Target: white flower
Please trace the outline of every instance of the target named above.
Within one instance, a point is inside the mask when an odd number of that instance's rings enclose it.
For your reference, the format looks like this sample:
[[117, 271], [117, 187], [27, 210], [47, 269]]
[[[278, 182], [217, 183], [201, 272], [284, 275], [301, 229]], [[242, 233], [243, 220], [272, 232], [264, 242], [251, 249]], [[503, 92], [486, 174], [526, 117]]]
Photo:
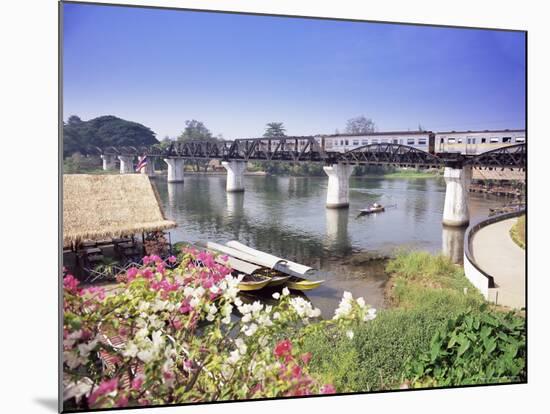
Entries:
[[248, 328], [244, 330], [245, 335], [250, 336], [251, 336], [257, 331], [258, 327], [255, 323], [251, 323]]
[[353, 339], [354, 335], [354, 332], [352, 330], [348, 330], [346, 333], [346, 335], [350, 340]]
[[196, 308], [200, 303], [200, 300], [198, 298], [194, 297], [190, 300], [189, 304], [192, 308]]
[[259, 302], [261, 301], [255, 301], [252, 305], [251, 310], [252, 312], [257, 313], [261, 311], [263, 307], [263, 305]]
[[210, 292], [214, 294], [217, 294], [220, 290], [220, 288], [216, 285], [214, 285], [210, 287]]
[[96, 337], [95, 339], [87, 343], [83, 343], [78, 345], [78, 349], [81, 356], [86, 358], [88, 357], [90, 352], [96, 347], [98, 342], [98, 338]]
[[215, 320], [215, 316], [214, 314], [210, 314], [210, 313], [206, 316], [206, 320], [210, 322], [214, 321]]
[[247, 347], [243, 339], [241, 338], [237, 338], [235, 341], [235, 345], [236, 345], [238, 349], [240, 354], [244, 355], [247, 351]]
[[227, 324], [226, 325], [231, 323], [231, 317], [229, 316], [224, 317], [221, 321], [223, 324]]
[[217, 313], [218, 310], [216, 306], [214, 305], [216, 304], [212, 304], [209, 306], [208, 313], [213, 315]]
[[150, 304], [148, 303], [150, 302], [142, 301], [139, 303], [138, 310], [141, 312], [146, 312], [149, 308]]
[[286, 286], [284, 289], [283, 287], [282, 294], [284, 296], [288, 296], [290, 293], [289, 289]]
[[153, 351], [149, 349], [145, 349], [138, 352], [137, 357], [142, 361], [145, 363], [147, 363], [153, 360], [154, 359], [154, 355]]
[[369, 308], [367, 312], [364, 317], [364, 321], [367, 321], [372, 320], [376, 318], [376, 309], [374, 308]]
[[345, 291], [343, 295], [343, 298], [347, 300], [351, 300], [353, 299], [352, 295], [349, 291]]
[[162, 336], [162, 332], [160, 330], [156, 330], [158, 331], [153, 332], [152, 337], [153, 345], [153, 349], [156, 351], [158, 351], [162, 345], [163, 345], [165, 340], [164, 339]]
[[246, 313], [241, 319], [241, 320], [243, 323], [247, 323], [251, 321], [252, 319], [252, 315], [250, 313]]
[[236, 364], [240, 358], [240, 354], [238, 349], [231, 352], [230, 353], [230, 357], [227, 359], [230, 364]]
[[202, 297], [204, 295], [205, 291], [205, 289], [201, 286], [200, 286], [196, 288], [193, 295], [196, 297]]
[[280, 298], [281, 294], [278, 292], [274, 292], [276, 293], [273, 293], [272, 297], [277, 300]]
[[261, 337], [258, 341], [259, 344], [263, 347], [267, 346], [268, 342], [268, 337], [264, 335], [264, 336]]
[[132, 358], [136, 357], [137, 353], [138, 353], [139, 349], [136, 344], [132, 342], [128, 342], [126, 345], [124, 350], [122, 354], [126, 357], [132, 357]]
[[364, 308], [365, 306], [366, 305], [363, 297], [359, 297], [356, 301], [360, 308]]
[[243, 304], [242, 300], [238, 297], [236, 297], [234, 301], [234, 304], [238, 307], [242, 306]]
[[279, 319], [281, 315], [280, 314], [279, 312], [275, 312], [273, 315], [273, 319], [275, 320]]
[[166, 309], [168, 302], [169, 301], [165, 301], [159, 300], [158, 299], [153, 303], [152, 310], [153, 312], [157, 312]]

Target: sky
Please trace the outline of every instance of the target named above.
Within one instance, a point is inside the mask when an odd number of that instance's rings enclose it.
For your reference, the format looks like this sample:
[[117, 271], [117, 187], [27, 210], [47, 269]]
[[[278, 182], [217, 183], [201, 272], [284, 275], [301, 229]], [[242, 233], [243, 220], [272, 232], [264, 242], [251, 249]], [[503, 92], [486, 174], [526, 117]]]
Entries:
[[262, 136], [267, 122], [283, 122], [289, 135], [310, 135], [343, 131], [348, 119], [362, 115], [372, 119], [379, 131], [416, 130], [419, 125], [431, 131], [515, 128], [525, 128], [525, 34], [517, 32], [246, 15], [63, 3], [63, 113], [65, 121], [72, 114], [86, 120], [103, 115], [112, 115], [147, 125], [159, 138], [179, 136], [189, 118], [201, 121], [216, 135], [221, 134], [227, 139]]

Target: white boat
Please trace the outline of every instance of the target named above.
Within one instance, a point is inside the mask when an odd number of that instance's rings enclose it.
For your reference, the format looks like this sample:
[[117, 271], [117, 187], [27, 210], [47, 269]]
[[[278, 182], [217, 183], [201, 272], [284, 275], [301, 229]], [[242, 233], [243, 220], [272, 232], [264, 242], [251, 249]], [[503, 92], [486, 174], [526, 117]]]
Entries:
[[271, 269], [277, 270], [283, 273], [298, 277], [307, 275], [309, 273], [314, 271], [314, 269], [310, 267], [284, 259], [275, 256], [252, 248], [234, 240], [226, 243], [226, 246], [233, 248], [251, 256], [260, 258], [260, 259], [274, 263], [274, 267]]

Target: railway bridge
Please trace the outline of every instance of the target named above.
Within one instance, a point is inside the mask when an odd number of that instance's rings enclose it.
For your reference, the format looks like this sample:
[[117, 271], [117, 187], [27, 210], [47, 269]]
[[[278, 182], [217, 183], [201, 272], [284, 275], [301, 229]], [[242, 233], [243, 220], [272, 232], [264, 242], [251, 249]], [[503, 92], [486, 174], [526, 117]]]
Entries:
[[472, 169], [526, 169], [526, 144], [520, 144], [503, 147], [476, 155], [447, 152], [443, 153], [430, 153], [410, 146], [391, 143], [370, 144], [344, 152], [325, 150], [324, 141], [319, 142], [312, 136], [300, 137], [252, 138], [210, 142], [201, 141], [173, 142], [167, 149], [159, 146], [143, 147], [118, 147], [96, 148], [92, 151], [101, 155], [104, 169], [114, 169], [116, 157], [120, 162], [120, 174], [135, 172], [133, 165], [135, 159], [141, 160], [145, 156], [149, 161], [141, 172], [150, 175], [154, 174], [154, 159], [163, 159], [168, 166], [167, 182], [183, 182], [185, 161], [218, 159], [227, 171], [226, 192], [244, 191], [244, 182], [243, 178], [247, 162], [251, 161], [270, 162], [317, 162], [325, 164], [323, 168], [328, 177], [326, 208], [347, 208], [349, 204], [349, 179], [355, 165], [389, 165], [401, 167], [430, 168], [444, 168], [444, 178], [446, 182], [446, 192], [443, 217], [443, 224], [450, 226], [466, 226], [469, 222], [467, 196], [472, 175]]

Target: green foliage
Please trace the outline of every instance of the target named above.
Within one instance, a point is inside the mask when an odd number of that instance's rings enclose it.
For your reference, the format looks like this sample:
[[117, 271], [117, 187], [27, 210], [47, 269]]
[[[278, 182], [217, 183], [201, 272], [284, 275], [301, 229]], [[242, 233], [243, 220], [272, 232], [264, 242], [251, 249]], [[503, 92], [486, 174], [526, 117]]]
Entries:
[[98, 147], [102, 148], [110, 146], [143, 146], [157, 144], [158, 142], [153, 131], [146, 127], [138, 123], [127, 121], [111, 115], [97, 117], [88, 121], [83, 121], [73, 114], [63, 128], [63, 150], [64, 156], [68, 156], [77, 152], [86, 153], [93, 147]]
[[393, 389], [401, 385], [404, 363], [410, 358], [414, 358], [420, 350], [428, 350], [432, 336], [446, 323], [447, 318], [446, 313], [437, 309], [408, 311], [401, 309], [380, 311], [376, 319], [355, 329], [355, 333], [352, 340], [341, 333], [330, 331], [322, 331], [306, 337], [304, 345], [305, 350], [314, 355], [310, 363], [310, 370], [324, 381], [328, 381], [344, 392], [355, 392], [388, 389]]
[[345, 132], [351, 134], [356, 134], [374, 132], [375, 130], [375, 124], [372, 119], [366, 117], [362, 115], [357, 117], [349, 119], [346, 125]]
[[526, 233], [526, 223], [525, 214], [524, 216], [519, 217], [517, 221], [510, 230], [510, 234], [514, 242], [523, 249], [525, 249], [526, 241], [525, 235]]
[[482, 312], [465, 311], [451, 320], [433, 336], [428, 350], [424, 350], [418, 357], [412, 359], [406, 364], [405, 375], [414, 387], [435, 386], [445, 386], [526, 381], [526, 368], [525, 364], [526, 350], [525, 319], [511, 312], [504, 313], [487, 312], [484, 308]]
[[470, 307], [479, 308], [484, 301], [481, 295], [466, 278], [462, 268], [453, 264], [450, 259], [442, 255], [432, 255], [426, 252], [401, 252], [387, 264], [386, 271], [393, 275], [393, 289], [391, 293], [391, 300], [395, 305], [410, 308], [445, 308], [450, 312], [455, 313]]
[[285, 135], [286, 130], [283, 123], [281, 122], [271, 122], [266, 124], [266, 128], [264, 133], [263, 136], [267, 138], [279, 137], [283, 137], [287, 135]]

